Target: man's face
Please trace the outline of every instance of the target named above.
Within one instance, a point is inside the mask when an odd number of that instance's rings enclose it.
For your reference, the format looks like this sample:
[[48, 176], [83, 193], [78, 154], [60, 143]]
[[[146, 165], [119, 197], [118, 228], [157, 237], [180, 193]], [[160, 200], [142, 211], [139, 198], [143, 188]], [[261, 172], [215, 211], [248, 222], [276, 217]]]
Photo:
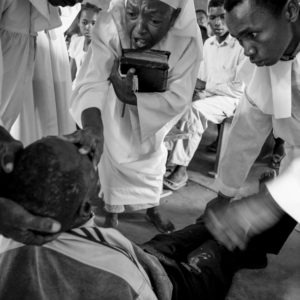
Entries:
[[163, 2], [156, 0], [128, 0], [126, 7], [126, 17], [127, 29], [131, 39], [131, 44], [133, 48], [144, 49], [149, 49], [159, 42], [167, 33], [170, 28], [173, 24], [175, 20], [175, 14], [176, 10], [171, 7]]
[[79, 26], [81, 34], [85, 36], [87, 39], [91, 39], [91, 36], [92, 30], [96, 22], [97, 18], [97, 13], [90, 9], [88, 9], [82, 11], [79, 22]]
[[212, 31], [215, 36], [220, 37], [224, 35], [229, 31], [225, 22], [225, 11], [223, 6], [219, 6], [221, 7], [210, 7], [208, 11], [209, 21], [210, 26], [211, 24]]
[[54, 6], [73, 6], [77, 3], [80, 3], [84, 0], [48, 0], [48, 2]]
[[240, 5], [236, 6], [233, 10], [226, 14], [226, 21], [231, 35], [237, 38], [244, 49], [245, 55], [249, 57], [251, 62], [259, 66], [269, 66], [275, 64], [280, 59], [287, 49], [292, 39], [292, 32], [289, 24], [283, 11], [279, 16], [275, 16], [269, 12], [266, 8], [259, 7], [255, 5], [254, 1], [250, 0], [245, 0]]
[[199, 26], [201, 25], [207, 27], [207, 16], [201, 11], [197, 12], [196, 11], [197, 22]]

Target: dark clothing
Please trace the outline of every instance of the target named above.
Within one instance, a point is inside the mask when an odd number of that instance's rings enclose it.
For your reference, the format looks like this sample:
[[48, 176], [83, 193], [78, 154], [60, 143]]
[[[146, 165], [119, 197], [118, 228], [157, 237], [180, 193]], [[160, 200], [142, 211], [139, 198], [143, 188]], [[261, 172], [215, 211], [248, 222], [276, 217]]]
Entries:
[[[152, 240], [141, 246], [144, 250], [156, 255], [165, 269], [173, 285], [173, 291], [172, 300], [192, 300], [196, 299], [207, 300], [213, 300], [224, 299], [232, 282], [232, 278], [236, 269], [231, 266], [233, 262], [232, 254], [223, 247], [215, 242], [210, 234], [202, 223], [198, 223], [189, 226], [183, 229], [170, 234], [163, 234], [155, 236]], [[201, 274], [187, 265], [187, 257], [192, 251], [205, 244], [208, 241], [213, 242], [213, 248], [210, 244], [206, 249], [214, 254], [214, 258], [209, 260], [206, 264], [201, 266]]]
[[209, 38], [208, 34], [207, 29], [205, 26], [201, 25], [199, 25], [200, 30], [201, 32], [203, 43], [203, 45], [205, 41]]
[[[213, 300], [224, 299], [231, 285], [233, 276], [238, 269], [247, 268], [263, 268], [267, 266], [267, 253], [278, 254], [297, 222], [287, 215], [284, 215], [280, 221], [274, 226], [265, 232], [254, 237], [249, 243], [246, 251], [237, 250], [230, 252], [216, 242], [206, 228], [201, 217], [198, 222], [183, 229], [170, 234], [161, 234], [156, 236], [141, 247], [146, 251], [151, 252], [151, 248], [158, 252], [152, 254], [156, 255], [165, 269], [173, 285], [173, 291], [172, 300], [192, 300], [196, 299], [207, 300]], [[188, 255], [194, 250], [201, 246], [205, 245], [209, 240], [210, 242], [206, 249], [214, 254], [214, 258], [209, 260], [201, 266], [201, 273], [197, 272], [186, 264]], [[167, 260], [171, 258], [172, 264]]]

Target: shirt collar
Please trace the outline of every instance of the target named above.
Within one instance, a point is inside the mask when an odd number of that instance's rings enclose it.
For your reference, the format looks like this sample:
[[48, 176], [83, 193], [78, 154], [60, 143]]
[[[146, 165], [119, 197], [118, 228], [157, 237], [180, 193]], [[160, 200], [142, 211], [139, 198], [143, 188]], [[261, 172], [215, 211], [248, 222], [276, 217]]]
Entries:
[[225, 40], [220, 43], [217, 40], [215, 36], [213, 38], [211, 42], [211, 45], [215, 45], [220, 47], [230, 45], [228, 46], [233, 47], [236, 41], [236, 39], [229, 34], [228, 35]]
[[286, 61], [293, 60], [300, 51], [300, 43], [299, 41], [298, 45], [294, 51], [291, 55], [283, 55], [280, 60], [282, 61]]

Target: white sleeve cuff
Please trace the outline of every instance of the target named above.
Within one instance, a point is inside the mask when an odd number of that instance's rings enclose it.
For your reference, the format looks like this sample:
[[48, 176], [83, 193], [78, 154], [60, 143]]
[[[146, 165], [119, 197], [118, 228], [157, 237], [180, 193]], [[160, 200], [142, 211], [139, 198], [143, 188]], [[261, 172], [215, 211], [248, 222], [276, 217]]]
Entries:
[[291, 165], [284, 173], [274, 180], [266, 184], [269, 191], [273, 198], [282, 209], [293, 218], [300, 223], [300, 159], [298, 159], [293, 161]]

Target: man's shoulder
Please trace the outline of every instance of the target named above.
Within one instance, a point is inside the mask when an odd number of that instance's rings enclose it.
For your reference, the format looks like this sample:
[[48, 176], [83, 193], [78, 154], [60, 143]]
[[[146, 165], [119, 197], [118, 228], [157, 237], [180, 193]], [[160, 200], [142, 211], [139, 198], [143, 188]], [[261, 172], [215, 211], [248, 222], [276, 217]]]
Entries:
[[212, 36], [208, 38], [204, 43], [204, 47], [207, 48], [213, 46], [216, 41], [216, 40], [215, 36]]

